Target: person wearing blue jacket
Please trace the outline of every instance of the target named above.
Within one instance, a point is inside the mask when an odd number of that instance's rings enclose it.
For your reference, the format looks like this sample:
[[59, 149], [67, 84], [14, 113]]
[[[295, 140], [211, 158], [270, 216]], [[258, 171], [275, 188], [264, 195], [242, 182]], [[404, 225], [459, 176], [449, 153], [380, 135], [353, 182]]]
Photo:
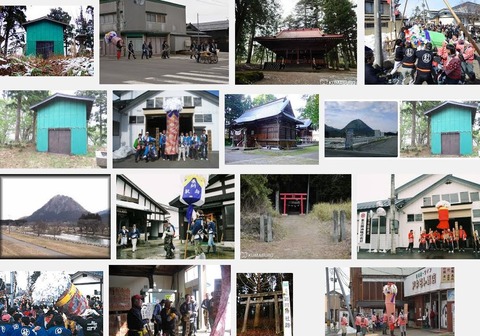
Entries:
[[216, 225], [214, 221], [210, 221], [207, 225], [208, 241], [207, 255], [209, 252], [210, 254], [210, 250], [211, 246], [213, 250], [213, 253], [216, 253], [216, 246], [214, 242], [214, 239], [216, 235]]
[[137, 229], [136, 224], [134, 224], [132, 229], [130, 232], [130, 238], [132, 242], [132, 252], [135, 252], [137, 249], [137, 245], [138, 239], [140, 236], [140, 231]]

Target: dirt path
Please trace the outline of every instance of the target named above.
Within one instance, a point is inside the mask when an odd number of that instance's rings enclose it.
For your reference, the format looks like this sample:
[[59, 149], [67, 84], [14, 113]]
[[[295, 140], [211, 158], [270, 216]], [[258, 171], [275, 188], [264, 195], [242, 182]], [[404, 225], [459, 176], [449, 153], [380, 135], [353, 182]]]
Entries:
[[341, 243], [334, 243], [331, 234], [331, 229], [334, 225], [330, 222], [321, 222], [317, 220], [312, 216], [289, 215], [285, 217], [278, 217], [273, 219], [279, 225], [279, 230], [285, 233], [284, 237], [280, 239], [276, 238], [274, 233], [274, 241], [269, 243], [261, 242], [257, 239], [246, 239], [242, 237], [241, 244], [241, 258], [244, 259], [345, 259], [350, 258], [351, 251], [350, 238], [350, 223], [346, 222], [347, 232], [347, 236]]
[[44, 257], [49, 258], [66, 258], [70, 256], [41, 246], [31, 244], [3, 234], [0, 240], [2, 249], [1, 252], [1, 258], [27, 258], [29, 257], [34, 258]]

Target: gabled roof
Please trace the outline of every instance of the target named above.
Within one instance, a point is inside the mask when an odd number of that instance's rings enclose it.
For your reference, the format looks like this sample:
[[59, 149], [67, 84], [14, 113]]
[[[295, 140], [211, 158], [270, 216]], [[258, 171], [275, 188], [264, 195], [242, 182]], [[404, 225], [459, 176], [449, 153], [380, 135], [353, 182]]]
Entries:
[[229, 21], [227, 20], [221, 20], [223, 21], [219, 21], [205, 22], [196, 24], [194, 23], [190, 23], [190, 25], [194, 27], [197, 31], [198, 30], [205, 32], [215, 31], [224, 30], [228, 30], [229, 28]]
[[25, 27], [31, 24], [37, 23], [43, 21], [47, 21], [64, 26], [68, 26], [69, 24], [55, 20], [49, 18], [46, 16], [42, 16], [44, 17], [40, 17], [40, 18], [28, 21], [22, 24], [23, 27]]
[[[395, 205], [397, 209], [403, 208], [414, 202], [419, 199], [429, 194], [438, 187], [446, 183], [450, 183], [455, 182], [459, 184], [467, 186], [476, 189], [480, 191], [480, 184], [473, 182], [448, 174], [439, 179], [438, 181], [432, 184], [412, 197], [401, 199], [395, 199]], [[357, 204], [357, 209], [358, 211], [362, 210], [363, 211], [373, 210], [379, 207], [377, 203], [381, 201], [381, 207], [386, 208], [390, 208], [390, 200], [385, 198], [384, 200], [364, 202]], [[401, 186], [396, 191], [401, 188], [405, 188], [421, 181], [427, 177], [433, 175], [426, 175], [424, 174]]]
[[450, 101], [446, 101], [441, 104], [425, 112], [424, 111], [424, 115], [431, 115], [435, 113], [441, 112], [444, 109], [451, 106], [461, 107], [470, 110], [472, 118], [472, 124], [473, 124], [477, 110], [477, 106], [473, 105], [456, 102]]
[[61, 93], [55, 93], [55, 94], [36, 104], [31, 106], [30, 109], [36, 112], [37, 110], [46, 106], [56, 101], [63, 100], [70, 100], [84, 102], [86, 105], [87, 111], [87, 120], [90, 119], [90, 115], [93, 104], [95, 100], [94, 98], [90, 97], [70, 95], [65, 94]]
[[[133, 99], [127, 100], [122, 100], [120, 99], [113, 101], [113, 106], [119, 111], [117, 112], [127, 111], [131, 108], [141, 103], [142, 103], [148, 99], [153, 98], [165, 90], [157, 91], [146, 91]], [[190, 91], [186, 90], [193, 95], [198, 96], [217, 105], [219, 104], [219, 99], [218, 94], [214, 94], [208, 91]], [[128, 91], [115, 91], [114, 89], [113, 93], [120, 96]]]
[[[163, 213], [164, 214], [169, 214], [169, 213], [161, 204], [157, 202], [151, 197], [147, 194], [139, 187], [125, 176], [126, 175], [120, 174], [122, 175], [117, 175], [117, 178], [119, 178], [125, 182], [133, 187], [138, 193], [143, 195], [146, 198], [152, 203], [158, 207]], [[117, 201], [120, 202], [122, 201]]]
[[250, 109], [245, 111], [241, 116], [233, 121], [234, 124], [241, 124], [251, 122], [258, 120], [265, 119], [278, 116], [283, 116], [295, 122], [295, 123], [302, 124], [302, 122], [295, 118], [291, 104], [289, 100], [285, 97], [284, 97], [262, 105], [254, 107]]
[[312, 121], [309, 119], [300, 119], [298, 120], [302, 122], [302, 124], [301, 125], [297, 125], [297, 128], [304, 129], [305, 129], [311, 126], [312, 125]]
[[94, 277], [101, 280], [102, 278], [103, 280], [103, 272], [99, 271], [78, 271], [70, 275], [70, 277], [72, 280], [80, 277], [83, 277], [84, 274]]

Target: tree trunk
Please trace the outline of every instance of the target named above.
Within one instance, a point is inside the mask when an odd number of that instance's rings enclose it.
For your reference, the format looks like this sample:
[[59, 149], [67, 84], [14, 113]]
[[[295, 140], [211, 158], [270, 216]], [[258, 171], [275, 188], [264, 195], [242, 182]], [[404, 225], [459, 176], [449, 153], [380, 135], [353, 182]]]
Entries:
[[412, 127], [411, 142], [411, 146], [414, 147], [416, 146], [416, 115], [417, 111], [416, 106], [416, 101], [412, 101], [412, 112], [411, 119]]
[[16, 118], [15, 137], [15, 141], [18, 142], [19, 142], [20, 138], [20, 133], [21, 115], [21, 103], [22, 95], [19, 93], [18, 92], [17, 99], [17, 109]]
[[253, 50], [253, 40], [255, 36], [256, 22], [256, 20], [254, 20], [250, 29], [250, 36], [248, 46], [246, 63], [249, 64], [251, 63], [251, 58]]
[[211, 331], [210, 336], [223, 336], [225, 333], [225, 322], [226, 318], [227, 306], [229, 298], [231, 286], [231, 269], [230, 265], [222, 265], [221, 268], [222, 279], [221, 294], [218, 310], [213, 326], [211, 326]]

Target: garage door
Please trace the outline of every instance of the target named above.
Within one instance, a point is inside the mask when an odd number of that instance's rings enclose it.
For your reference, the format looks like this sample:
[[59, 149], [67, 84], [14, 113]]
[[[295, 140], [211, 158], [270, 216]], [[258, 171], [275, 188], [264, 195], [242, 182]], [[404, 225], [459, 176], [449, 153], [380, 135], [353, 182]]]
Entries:
[[442, 133], [441, 137], [442, 147], [441, 154], [448, 155], [460, 155], [460, 134], [457, 132], [450, 132], [448, 133]]
[[52, 153], [71, 154], [71, 129], [49, 129], [48, 136], [49, 136], [48, 141], [48, 151]]

